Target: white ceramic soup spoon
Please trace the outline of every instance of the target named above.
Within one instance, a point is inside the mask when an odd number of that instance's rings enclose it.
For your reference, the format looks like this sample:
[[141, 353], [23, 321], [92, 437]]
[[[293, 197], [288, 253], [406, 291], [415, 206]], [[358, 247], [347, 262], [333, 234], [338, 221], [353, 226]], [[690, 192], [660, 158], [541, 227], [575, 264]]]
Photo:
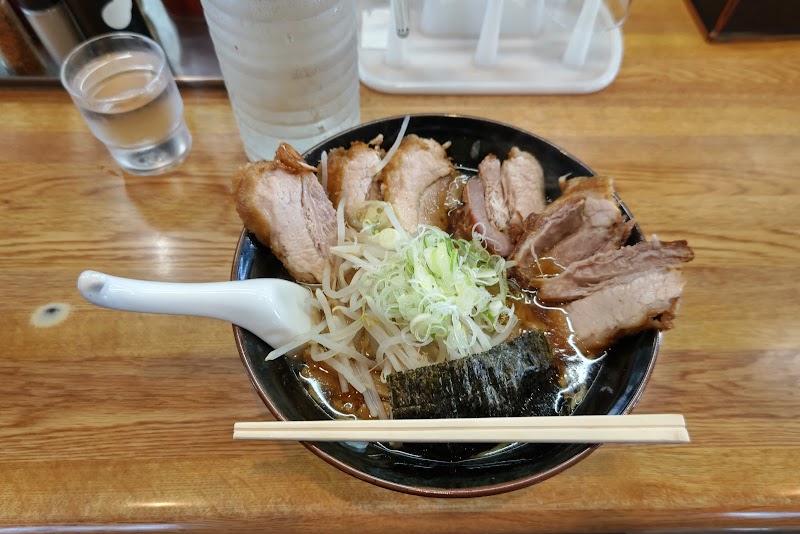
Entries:
[[248, 330], [273, 347], [280, 347], [312, 329], [315, 323], [311, 292], [301, 285], [277, 278], [269, 278], [207, 283], [171, 283], [139, 280], [117, 277], [94, 271], [86, 270], [79, 276], [77, 286], [80, 293], [88, 301], [99, 306], [118, 310], [151, 313], [199, 316], [223, 320], [237, 325]]

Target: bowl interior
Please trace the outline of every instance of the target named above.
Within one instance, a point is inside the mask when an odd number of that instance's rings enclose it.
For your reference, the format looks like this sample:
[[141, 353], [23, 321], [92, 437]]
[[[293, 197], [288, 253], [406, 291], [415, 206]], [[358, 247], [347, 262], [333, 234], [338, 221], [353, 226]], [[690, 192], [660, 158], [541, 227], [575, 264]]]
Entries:
[[[313, 452], [342, 470], [367, 481], [389, 488], [416, 494], [443, 496], [474, 496], [503, 492], [532, 484], [555, 474], [589, 454], [597, 446], [592, 444], [510, 444], [490, 453], [470, 457], [448, 456], [441, 446], [427, 447], [423, 445], [401, 450], [381, 444], [320, 443], [305, 443]], [[452, 142], [448, 152], [456, 165], [473, 168], [490, 152], [503, 156], [514, 146], [534, 154], [543, 166], [548, 199], [559, 196], [557, 181], [561, 175], [581, 176], [595, 174], [580, 161], [545, 140], [511, 126], [472, 117], [433, 115], [413, 115], [406, 132], [434, 138], [441, 143]], [[631, 410], [652, 370], [661, 336], [657, 331], [646, 331], [619, 341], [596, 368], [596, 375], [585, 397], [575, 410], [575, 414], [621, 414]], [[234, 327], [236, 343], [252, 383], [268, 407], [277, 418], [288, 420], [326, 419], [330, 417], [311, 396], [297, 376], [297, 366], [284, 358], [265, 363], [265, 356], [272, 348], [245, 329]], [[234, 260], [232, 278], [290, 277], [281, 264], [254, 236], [245, 230], [241, 236]], [[318, 165], [323, 151], [342, 146], [347, 147], [354, 140], [368, 141], [382, 133], [385, 149], [390, 146], [399, 131], [403, 117], [395, 117], [365, 124], [344, 132], [308, 151], [304, 156], [310, 165]], [[630, 243], [644, 240], [638, 225], [631, 234]], [[625, 215], [631, 216], [623, 204]]]

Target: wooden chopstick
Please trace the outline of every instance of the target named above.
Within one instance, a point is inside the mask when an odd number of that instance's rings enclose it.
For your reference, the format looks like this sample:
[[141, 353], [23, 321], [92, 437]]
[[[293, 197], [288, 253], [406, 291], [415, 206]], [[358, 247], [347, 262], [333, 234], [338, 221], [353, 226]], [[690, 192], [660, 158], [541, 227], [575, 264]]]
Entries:
[[685, 443], [690, 441], [683, 416], [679, 414], [642, 415], [494, 418], [402, 420], [353, 420], [241, 422], [235, 424], [233, 438], [239, 440], [330, 441], [445, 442], [483, 442], [487, 443], [510, 442], [567, 443]]

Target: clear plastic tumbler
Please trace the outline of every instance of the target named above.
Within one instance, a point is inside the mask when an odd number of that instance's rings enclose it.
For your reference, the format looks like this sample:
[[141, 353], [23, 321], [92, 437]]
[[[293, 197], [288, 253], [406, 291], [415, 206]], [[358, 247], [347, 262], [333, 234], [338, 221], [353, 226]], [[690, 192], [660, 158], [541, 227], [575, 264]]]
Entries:
[[157, 43], [139, 34], [121, 32], [96, 37], [78, 46], [66, 57], [61, 70], [61, 80], [95, 136], [104, 143], [112, 156], [123, 169], [130, 173], [143, 175], [163, 173], [181, 163], [191, 148], [192, 139], [184, 120], [182, 100], [163, 51]]
[[280, 141], [288, 142], [301, 152], [339, 131], [358, 124], [360, 120], [356, 5], [354, 0], [202, 0], [204, 12], [247, 156], [252, 161], [273, 158]]

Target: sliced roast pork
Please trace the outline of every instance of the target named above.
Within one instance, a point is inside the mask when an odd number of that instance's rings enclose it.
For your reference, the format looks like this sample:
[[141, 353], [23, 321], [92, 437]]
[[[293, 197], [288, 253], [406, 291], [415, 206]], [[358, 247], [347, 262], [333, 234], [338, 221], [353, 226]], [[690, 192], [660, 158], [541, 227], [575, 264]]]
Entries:
[[528, 287], [533, 286], [537, 278], [547, 274], [556, 274], [574, 262], [587, 258], [597, 253], [617, 249], [628, 239], [633, 226], [633, 221], [625, 221], [614, 198], [611, 179], [603, 177], [569, 179], [563, 187], [563, 194], [538, 215], [531, 215], [526, 219], [523, 232], [516, 244], [510, 259], [516, 262], [514, 275], [521, 284]]
[[513, 246], [508, 236], [496, 228], [487, 214], [484, 186], [483, 182], [477, 178], [471, 178], [466, 182], [462, 194], [462, 205], [451, 214], [454, 236], [465, 239], [472, 239], [474, 234], [482, 234], [486, 246], [489, 251], [504, 257], [511, 253]]
[[672, 320], [676, 313], [684, 282], [681, 272], [673, 268], [665, 268], [651, 271], [625, 282], [607, 285], [583, 298], [571, 302], [564, 307], [575, 335], [582, 346], [590, 350], [601, 350], [607, 348], [620, 337], [650, 328], [669, 329], [672, 325]]
[[345, 199], [345, 214], [348, 220], [352, 220], [358, 207], [366, 200], [377, 200], [381, 198], [380, 185], [375, 170], [381, 159], [382, 155], [379, 150], [357, 140], [346, 150], [340, 147], [329, 152], [327, 159], [327, 191], [334, 207], [338, 206], [341, 199]]
[[515, 240], [522, 231], [523, 223], [530, 214], [538, 214], [545, 210], [546, 204], [543, 169], [535, 157], [531, 154], [514, 147], [509, 151], [508, 158], [502, 163], [501, 174], [504, 200], [508, 210], [508, 223], [509, 231]]
[[543, 169], [532, 154], [513, 147], [509, 152], [506, 160], [501, 163], [494, 154], [488, 154], [478, 166], [478, 177], [483, 182], [487, 215], [491, 223], [500, 231], [510, 233], [512, 241], [521, 233], [524, 220], [533, 213], [541, 213], [546, 206]]
[[686, 241], [662, 242], [653, 236], [651, 242], [642, 242], [615, 250], [596, 254], [586, 259], [573, 263], [557, 276], [543, 279], [538, 284], [537, 298], [545, 304], [554, 304], [568, 302], [588, 296], [592, 293], [612, 285], [626, 283], [651, 271], [673, 267], [692, 260], [694, 255]]
[[489, 153], [478, 166], [478, 178], [483, 185], [485, 201], [485, 208], [488, 220], [497, 230], [504, 232], [508, 229], [509, 213], [503, 191], [501, 168], [501, 163], [495, 155]]
[[628, 238], [633, 227], [634, 223], [624, 221], [616, 203], [608, 200], [595, 198], [589, 196], [584, 200], [581, 224], [576, 231], [554, 246], [549, 250], [548, 254], [557, 264], [565, 267], [576, 261], [583, 259], [597, 252], [613, 250], [622, 246]]
[[442, 145], [432, 139], [424, 139], [412, 134], [404, 137], [397, 150], [380, 174], [384, 200], [392, 204], [395, 213], [403, 228], [410, 232], [415, 232], [420, 224], [432, 225], [445, 230], [448, 222], [445, 201], [449, 183], [452, 181], [453, 167]]
[[328, 259], [329, 249], [336, 241], [336, 215], [332, 204], [315, 174], [316, 169], [306, 164], [297, 151], [287, 144], [280, 144], [275, 160], [246, 164], [232, 178], [232, 191], [236, 201], [236, 208], [245, 226], [256, 235], [259, 241], [268, 246], [296, 280], [303, 282], [318, 282], [322, 280], [324, 267]]
[[[451, 214], [451, 223], [460, 236], [468, 238], [472, 236], [472, 230], [476, 229], [486, 237], [487, 247], [494, 253], [507, 256], [515, 239], [521, 233], [523, 220], [533, 213], [538, 213], [544, 210], [546, 205], [542, 168], [533, 155], [513, 147], [508, 155], [508, 159], [501, 163], [495, 155], [489, 153], [478, 166], [478, 177], [468, 181], [463, 193], [463, 206]], [[482, 199], [477, 198], [481, 190], [483, 195]]]

